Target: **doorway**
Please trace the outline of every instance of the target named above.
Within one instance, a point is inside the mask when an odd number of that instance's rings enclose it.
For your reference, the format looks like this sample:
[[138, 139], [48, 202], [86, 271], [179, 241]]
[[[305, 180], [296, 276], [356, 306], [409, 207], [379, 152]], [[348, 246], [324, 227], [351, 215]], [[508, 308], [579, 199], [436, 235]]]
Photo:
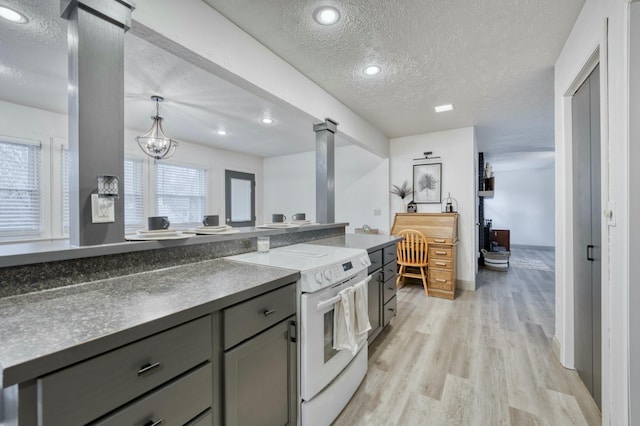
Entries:
[[255, 226], [256, 217], [255, 216], [255, 175], [253, 174], [229, 170], [225, 170], [225, 203], [226, 223], [231, 226]]
[[574, 300], [574, 334], [575, 356], [574, 361], [577, 372], [599, 407], [601, 406], [601, 274], [602, 261], [600, 212], [601, 208], [600, 101], [600, 77], [599, 66], [596, 67], [572, 97], [573, 186]]

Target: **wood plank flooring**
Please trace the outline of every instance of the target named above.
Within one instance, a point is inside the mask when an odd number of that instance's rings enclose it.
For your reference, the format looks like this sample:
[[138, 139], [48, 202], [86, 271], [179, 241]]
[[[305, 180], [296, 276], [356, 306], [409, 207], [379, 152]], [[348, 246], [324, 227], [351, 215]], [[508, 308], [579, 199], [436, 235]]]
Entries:
[[[454, 301], [432, 298], [426, 299], [422, 287], [417, 282], [398, 290], [398, 314], [369, 349], [369, 368], [365, 380], [333, 425], [550, 425], [601, 425], [600, 412], [575, 371], [563, 368], [552, 352], [552, 339], [554, 332], [554, 273], [537, 269], [520, 269], [511, 267], [506, 273], [480, 269], [476, 292], [462, 291]], [[554, 268], [553, 251], [514, 249], [511, 256], [537, 259]]]

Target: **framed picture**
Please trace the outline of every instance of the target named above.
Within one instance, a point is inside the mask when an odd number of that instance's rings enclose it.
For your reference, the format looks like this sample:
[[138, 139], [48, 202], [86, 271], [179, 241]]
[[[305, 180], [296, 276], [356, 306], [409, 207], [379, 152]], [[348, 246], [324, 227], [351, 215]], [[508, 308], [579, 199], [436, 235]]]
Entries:
[[432, 203], [441, 204], [441, 176], [442, 163], [432, 163], [434, 164], [413, 165], [413, 181], [414, 197], [413, 201], [416, 203]]

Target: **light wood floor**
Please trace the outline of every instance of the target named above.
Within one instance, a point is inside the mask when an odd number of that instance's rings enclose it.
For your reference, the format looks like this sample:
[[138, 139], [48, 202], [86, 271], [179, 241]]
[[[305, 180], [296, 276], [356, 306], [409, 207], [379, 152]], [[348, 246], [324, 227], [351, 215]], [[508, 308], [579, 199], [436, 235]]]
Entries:
[[[462, 291], [454, 301], [432, 298], [426, 299], [421, 285], [408, 285], [398, 291], [398, 314], [391, 324], [369, 348], [369, 368], [365, 380], [334, 425], [592, 425], [602, 424], [600, 412], [574, 370], [564, 369], [552, 352], [552, 339], [554, 332], [554, 272], [510, 267], [509, 272], [498, 272], [481, 269], [476, 292]], [[512, 250], [512, 257], [537, 258], [553, 268], [553, 251]]]

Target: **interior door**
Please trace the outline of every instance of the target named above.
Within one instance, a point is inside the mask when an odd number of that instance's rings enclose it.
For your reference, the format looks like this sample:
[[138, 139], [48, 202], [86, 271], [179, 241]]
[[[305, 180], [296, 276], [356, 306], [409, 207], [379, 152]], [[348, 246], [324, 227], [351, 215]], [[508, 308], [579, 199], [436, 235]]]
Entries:
[[228, 170], [225, 170], [225, 201], [226, 223], [232, 226], [255, 226], [255, 176], [254, 174]]
[[597, 66], [573, 97], [572, 102], [574, 214], [574, 323], [575, 368], [599, 407], [601, 402], [601, 281], [600, 166], [600, 122], [599, 69]]

